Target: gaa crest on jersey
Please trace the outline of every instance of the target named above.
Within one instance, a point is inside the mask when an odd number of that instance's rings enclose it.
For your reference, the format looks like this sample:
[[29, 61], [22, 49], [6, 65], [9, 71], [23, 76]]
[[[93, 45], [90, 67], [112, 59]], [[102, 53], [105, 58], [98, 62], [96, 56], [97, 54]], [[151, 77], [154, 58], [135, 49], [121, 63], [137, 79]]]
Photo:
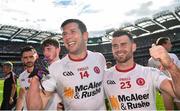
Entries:
[[136, 82], [138, 84], [136, 85], [142, 86], [146, 83], [145, 82], [144, 78], [137, 78]]
[[94, 68], [94, 72], [98, 74], [100, 73], [100, 71], [99, 67], [95, 66]]

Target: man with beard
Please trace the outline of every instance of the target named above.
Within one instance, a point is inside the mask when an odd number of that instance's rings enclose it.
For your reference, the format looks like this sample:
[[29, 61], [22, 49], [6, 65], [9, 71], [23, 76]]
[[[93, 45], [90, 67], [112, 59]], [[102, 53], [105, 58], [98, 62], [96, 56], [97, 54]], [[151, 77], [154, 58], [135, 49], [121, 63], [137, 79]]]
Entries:
[[49, 69], [50, 75], [49, 73], [50, 78], [45, 81], [47, 84], [43, 84], [46, 91], [44, 91], [45, 94], [41, 93], [39, 86], [39, 76], [37, 75], [32, 78], [30, 88], [27, 95], [27, 101], [29, 110], [34, 110], [43, 109], [46, 105], [53, 92], [57, 91], [58, 94], [62, 99], [65, 110], [105, 110], [104, 93], [102, 82], [106, 63], [103, 55], [99, 53], [95, 52], [88, 51], [87, 48], [86, 43], [88, 39], [88, 34], [87, 29], [84, 23], [77, 19], [68, 19], [62, 23], [61, 27], [63, 32], [62, 34], [65, 47], [68, 51], [68, 53], [65, 57], [61, 59], [61, 61], [51, 65]]
[[104, 81], [104, 88], [112, 109], [115, 110], [156, 110], [156, 90], [160, 90], [166, 92], [171, 95], [171, 96], [180, 98], [180, 70], [171, 60], [169, 56], [167, 51], [161, 46], [153, 46], [150, 50], [150, 54], [154, 59], [158, 59], [161, 63], [165, 69], [169, 71], [172, 77], [172, 81], [170, 80], [163, 74], [157, 69], [150, 67], [146, 67], [139, 65], [134, 62], [133, 55], [136, 49], [136, 44], [134, 43], [132, 35], [129, 32], [121, 30], [118, 30], [113, 33], [112, 44], [112, 52], [114, 57], [116, 61], [116, 65], [108, 70], [105, 74]]
[[29, 88], [30, 84], [30, 82], [28, 81], [30, 81], [28, 77], [33, 70], [35, 61], [36, 60], [38, 56], [36, 50], [31, 46], [28, 46], [24, 47], [21, 51], [21, 59], [25, 69], [25, 71], [20, 74], [19, 79], [20, 87], [18, 99], [17, 98], [16, 110], [27, 110], [25, 99], [26, 93]]

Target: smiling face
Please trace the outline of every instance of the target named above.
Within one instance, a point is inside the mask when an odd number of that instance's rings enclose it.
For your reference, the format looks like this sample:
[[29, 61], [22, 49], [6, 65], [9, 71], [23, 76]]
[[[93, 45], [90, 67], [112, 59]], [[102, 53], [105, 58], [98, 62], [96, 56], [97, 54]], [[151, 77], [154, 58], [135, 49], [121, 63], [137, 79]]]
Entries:
[[127, 35], [122, 35], [118, 37], [114, 37], [112, 40], [112, 52], [115, 59], [118, 63], [125, 63], [129, 61], [133, 62], [133, 53], [136, 49], [136, 47], [135, 43], [134, 43], [129, 39]]
[[75, 55], [79, 55], [80, 54], [86, 50], [86, 42], [88, 39], [88, 34], [89, 33], [85, 32], [82, 33], [79, 28], [78, 24], [71, 22], [73, 23], [69, 23], [65, 25], [62, 29], [63, 29], [63, 38], [64, 44], [66, 48], [69, 52], [69, 54]]

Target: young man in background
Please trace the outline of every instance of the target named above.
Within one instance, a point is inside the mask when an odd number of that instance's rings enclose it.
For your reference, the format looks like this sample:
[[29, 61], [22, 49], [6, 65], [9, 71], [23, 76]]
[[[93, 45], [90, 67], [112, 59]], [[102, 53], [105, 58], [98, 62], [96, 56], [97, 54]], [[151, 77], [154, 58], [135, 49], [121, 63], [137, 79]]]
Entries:
[[27, 110], [26, 101], [25, 102], [26, 93], [29, 88], [30, 84], [30, 78], [28, 78], [28, 77], [33, 70], [34, 68], [34, 64], [36, 60], [38, 57], [37, 53], [34, 47], [30, 46], [24, 46], [26, 47], [22, 48], [21, 53], [21, 60], [24, 66], [25, 70], [20, 74], [19, 79], [20, 87], [18, 99], [17, 98], [16, 110]]
[[[43, 54], [46, 59], [47, 59], [50, 66], [49, 66], [50, 68], [52, 64], [57, 62], [60, 61], [59, 54], [60, 54], [60, 50], [61, 50], [59, 42], [55, 39], [48, 39], [44, 40], [42, 44]], [[47, 105], [45, 109], [48, 110], [59, 110], [59, 105], [61, 102], [61, 100], [57, 93], [55, 92], [50, 100], [49, 100]]]

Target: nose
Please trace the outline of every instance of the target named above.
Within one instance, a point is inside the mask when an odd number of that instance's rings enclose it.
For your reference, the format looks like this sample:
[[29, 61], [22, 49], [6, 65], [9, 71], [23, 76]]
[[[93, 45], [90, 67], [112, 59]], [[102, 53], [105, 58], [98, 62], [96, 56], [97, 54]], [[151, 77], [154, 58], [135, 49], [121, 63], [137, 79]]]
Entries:
[[67, 34], [63, 36], [63, 39], [68, 39], [72, 38], [72, 35], [74, 34], [70, 33], [65, 33]]

